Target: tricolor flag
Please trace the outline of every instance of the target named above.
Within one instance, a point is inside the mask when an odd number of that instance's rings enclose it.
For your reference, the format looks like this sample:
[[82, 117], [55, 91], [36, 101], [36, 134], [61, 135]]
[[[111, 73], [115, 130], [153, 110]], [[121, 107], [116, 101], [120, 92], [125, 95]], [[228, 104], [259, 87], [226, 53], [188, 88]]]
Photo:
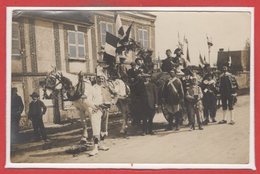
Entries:
[[119, 38], [123, 38], [123, 37], [125, 34], [121, 19], [119, 14], [117, 14], [116, 17], [116, 30]]
[[117, 45], [120, 39], [112, 34], [108, 32], [106, 32], [106, 38], [105, 49], [104, 58], [103, 56], [104, 61], [108, 63], [112, 63], [116, 61], [116, 53]]

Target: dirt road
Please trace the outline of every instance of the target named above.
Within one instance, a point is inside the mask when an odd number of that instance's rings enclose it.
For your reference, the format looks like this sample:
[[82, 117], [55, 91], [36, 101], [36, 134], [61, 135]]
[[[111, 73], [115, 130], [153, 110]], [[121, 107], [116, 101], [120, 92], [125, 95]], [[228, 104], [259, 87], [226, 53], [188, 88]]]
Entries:
[[[243, 164], [248, 163], [249, 159], [249, 96], [243, 96], [238, 98], [238, 102], [235, 108], [236, 121], [236, 125], [227, 125], [211, 124], [204, 127], [204, 130], [199, 130], [191, 131], [187, 128], [182, 128], [179, 132], [171, 131], [164, 131], [167, 122], [161, 114], [156, 114], [155, 119], [156, 135], [151, 135], [143, 136], [136, 134], [131, 134], [126, 138], [119, 135], [119, 129], [117, 129], [119, 122], [112, 126], [113, 133], [109, 136], [106, 142], [110, 149], [109, 151], [101, 151], [97, 156], [89, 157], [86, 153], [82, 153], [75, 157], [64, 152], [70, 145], [77, 143], [80, 137], [80, 129], [75, 125], [68, 128], [58, 129], [49, 135], [52, 140], [52, 146], [43, 151], [41, 143], [30, 142], [26, 142], [16, 145], [12, 157], [12, 162], [41, 163], [128, 163], [208, 163]], [[218, 109], [217, 116], [218, 121], [222, 119], [222, 112]]]

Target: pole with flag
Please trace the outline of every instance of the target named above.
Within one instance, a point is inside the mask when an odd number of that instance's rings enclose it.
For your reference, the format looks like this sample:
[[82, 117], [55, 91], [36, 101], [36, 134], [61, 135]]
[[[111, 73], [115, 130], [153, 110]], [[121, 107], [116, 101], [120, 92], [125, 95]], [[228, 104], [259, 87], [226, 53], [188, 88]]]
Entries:
[[228, 68], [231, 69], [232, 64], [232, 60], [229, 49], [228, 50]]
[[208, 50], [208, 55], [209, 65], [210, 63], [210, 57], [211, 47], [213, 46], [212, 39], [209, 39], [208, 35], [207, 37], [206, 35], [207, 40]]
[[178, 46], [182, 51], [183, 49], [183, 43], [181, 43], [180, 38], [179, 31], [178, 33]]
[[205, 65], [205, 62], [202, 57], [201, 53], [199, 53], [199, 57], [201, 65]]
[[119, 14], [116, 14], [116, 22], [115, 20], [116, 24], [116, 29], [117, 35], [119, 38], [123, 38], [124, 34], [125, 34], [121, 19]]
[[189, 49], [188, 40], [184, 35], [184, 43], [188, 44], [187, 45], [187, 51], [186, 56], [186, 60], [190, 63]]

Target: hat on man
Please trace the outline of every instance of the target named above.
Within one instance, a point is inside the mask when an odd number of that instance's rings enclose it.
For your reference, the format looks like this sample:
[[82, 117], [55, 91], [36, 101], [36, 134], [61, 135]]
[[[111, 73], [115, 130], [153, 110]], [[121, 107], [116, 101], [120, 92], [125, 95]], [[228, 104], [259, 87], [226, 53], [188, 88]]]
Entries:
[[166, 51], [167, 54], [167, 52], [171, 52], [170, 48], [169, 50], [168, 48]]
[[183, 53], [182, 49], [178, 48], [176, 48], [174, 52], [174, 54], [178, 54], [176, 53], [181, 52], [182, 56], [183, 54]]
[[38, 98], [39, 96], [40, 95], [36, 92], [34, 92], [30, 95], [33, 99], [34, 97]]

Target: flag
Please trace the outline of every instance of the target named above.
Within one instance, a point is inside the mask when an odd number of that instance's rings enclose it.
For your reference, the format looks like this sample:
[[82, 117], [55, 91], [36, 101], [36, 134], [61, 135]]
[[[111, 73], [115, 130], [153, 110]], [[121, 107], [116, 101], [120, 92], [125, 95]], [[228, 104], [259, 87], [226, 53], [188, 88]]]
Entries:
[[212, 39], [211, 42], [208, 36], [207, 37], [207, 41], [208, 47], [209, 47], [213, 46]]
[[231, 67], [232, 63], [231, 55], [229, 55], [228, 63], [228, 67]]
[[199, 57], [200, 61], [203, 66], [205, 63], [202, 57], [201, 53], [200, 52]]
[[188, 40], [184, 35], [184, 43], [188, 44]]
[[191, 62], [190, 61], [189, 50], [187, 46], [187, 52], [186, 57], [187, 61]]
[[122, 38], [124, 35], [125, 34], [121, 19], [118, 13], [116, 16], [116, 30], [119, 38]]
[[117, 45], [120, 39], [112, 34], [108, 32], [106, 32], [106, 36], [105, 51], [103, 59], [105, 62], [110, 63], [115, 62], [116, 58], [116, 53]]
[[183, 49], [183, 43], [181, 43], [180, 38], [179, 31], [178, 34], [178, 49], [179, 47], [182, 51]]
[[129, 41], [130, 34], [133, 22], [132, 24], [131, 22], [131, 24], [128, 28], [121, 40], [118, 42], [122, 45], [127, 42]]

